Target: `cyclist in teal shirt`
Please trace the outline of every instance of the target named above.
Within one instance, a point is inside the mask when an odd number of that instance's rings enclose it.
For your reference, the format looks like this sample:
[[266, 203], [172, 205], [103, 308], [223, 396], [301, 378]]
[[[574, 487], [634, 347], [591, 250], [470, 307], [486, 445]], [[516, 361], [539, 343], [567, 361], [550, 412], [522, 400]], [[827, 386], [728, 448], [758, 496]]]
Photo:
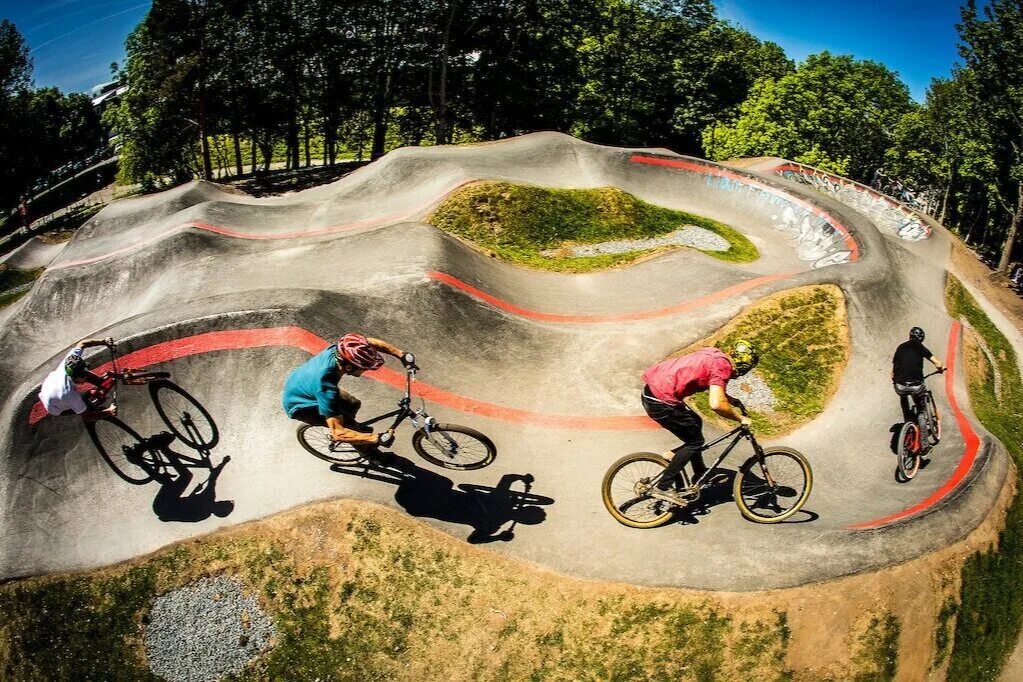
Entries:
[[414, 354], [404, 352], [384, 341], [351, 333], [340, 338], [336, 344], [331, 345], [291, 372], [285, 383], [282, 399], [283, 408], [290, 418], [309, 424], [327, 426], [334, 440], [361, 447], [389, 446], [394, 441], [392, 429], [378, 435], [360, 424], [355, 417], [362, 403], [357, 398], [338, 386], [341, 377], [347, 375], [358, 377], [364, 372], [379, 369], [384, 363], [382, 352], [400, 359], [406, 367], [415, 364]]

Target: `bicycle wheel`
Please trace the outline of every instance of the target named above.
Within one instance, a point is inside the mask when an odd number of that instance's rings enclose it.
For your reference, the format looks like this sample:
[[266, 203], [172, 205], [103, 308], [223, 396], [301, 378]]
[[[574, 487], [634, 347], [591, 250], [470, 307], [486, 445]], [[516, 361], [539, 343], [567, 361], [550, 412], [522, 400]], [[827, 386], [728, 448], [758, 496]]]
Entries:
[[619, 523], [634, 528], [651, 528], [662, 525], [668, 521], [673, 514], [674, 508], [669, 502], [651, 497], [647, 494], [655, 480], [668, 465], [668, 460], [654, 453], [639, 452], [627, 455], [614, 463], [604, 476], [601, 487], [602, 497], [606, 509]]
[[917, 424], [905, 421], [899, 433], [897, 443], [897, 472], [901, 482], [906, 482], [913, 478], [919, 469], [920, 461], [919, 443], [920, 439], [920, 430]]
[[158, 414], [167, 426], [182, 443], [193, 449], [213, 449], [219, 441], [219, 431], [211, 415], [194, 397], [172, 382], [161, 380], [149, 383], [149, 390]]
[[929, 391], [925, 399], [925, 412], [930, 426], [929, 431], [929, 439], [932, 446], [938, 444], [941, 439], [941, 418], [932, 394]]
[[437, 423], [430, 430], [430, 436], [422, 429], [416, 431], [412, 437], [412, 444], [417, 453], [429, 462], [444, 468], [458, 470], [471, 470], [485, 467], [492, 463], [496, 456], [496, 446], [487, 436], [471, 428], [453, 424]]
[[782, 447], [764, 449], [763, 459], [756, 455], [749, 458], [740, 468], [735, 478], [733, 489], [734, 499], [744, 517], [757, 523], [777, 523], [789, 518], [803, 506], [808, 498], [812, 487], [812, 473], [809, 463], [803, 455], [794, 449]]
[[141, 485], [153, 480], [153, 471], [142, 465], [143, 457], [141, 453], [130, 462], [126, 451], [137, 448], [145, 441], [140, 435], [117, 418], [110, 417], [87, 423], [86, 428], [93, 443], [111, 469], [122, 479], [130, 484]]
[[358, 462], [362, 459], [362, 454], [355, 449], [352, 445], [344, 443], [336, 443], [331, 436], [330, 429], [325, 426], [315, 426], [307, 424], [303, 424], [298, 427], [296, 435], [300, 443], [306, 451], [323, 460], [336, 464], [352, 464]]

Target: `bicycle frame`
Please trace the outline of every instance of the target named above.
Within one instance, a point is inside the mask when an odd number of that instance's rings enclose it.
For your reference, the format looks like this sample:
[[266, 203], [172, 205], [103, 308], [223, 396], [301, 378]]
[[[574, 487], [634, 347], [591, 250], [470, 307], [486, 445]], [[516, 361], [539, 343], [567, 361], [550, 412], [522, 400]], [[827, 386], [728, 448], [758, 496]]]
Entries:
[[371, 425], [393, 417], [394, 420], [388, 430], [394, 430], [408, 418], [415, 428], [423, 431], [426, 437], [439, 448], [443, 450], [448, 447], [452, 447], [457, 444], [445, 434], [441, 434], [448, 443], [438, 443], [436, 432], [432, 429], [436, 424], [436, 420], [427, 414], [425, 408], [425, 400], [421, 409], [415, 409], [411, 407], [412, 398], [411, 389], [417, 367], [413, 366], [406, 369], [406, 382], [405, 395], [398, 401], [398, 409], [362, 422], [365, 425]]
[[752, 432], [748, 427], [741, 425], [706, 444], [699, 450], [701, 454], [727, 439], [732, 438], [732, 440], [724, 450], [718, 455], [716, 459], [696, 481], [690, 481], [688, 473], [683, 469], [680, 473], [684, 484], [687, 488], [694, 487], [698, 489], [705, 487], [705, 481], [711, 475], [738, 444], [741, 440], [749, 440], [757, 456], [762, 458], [763, 450]]

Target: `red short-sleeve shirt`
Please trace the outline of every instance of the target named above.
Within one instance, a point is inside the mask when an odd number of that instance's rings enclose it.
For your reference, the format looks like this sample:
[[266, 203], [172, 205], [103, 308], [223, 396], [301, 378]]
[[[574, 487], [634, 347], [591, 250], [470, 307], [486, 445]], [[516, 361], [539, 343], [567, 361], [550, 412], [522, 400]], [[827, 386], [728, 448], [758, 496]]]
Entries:
[[643, 374], [643, 379], [649, 387], [652, 395], [659, 400], [668, 404], [678, 404], [685, 398], [698, 392], [706, 390], [712, 385], [725, 387], [732, 376], [733, 366], [727, 355], [717, 348], [705, 348], [683, 356], [666, 360], [650, 367]]

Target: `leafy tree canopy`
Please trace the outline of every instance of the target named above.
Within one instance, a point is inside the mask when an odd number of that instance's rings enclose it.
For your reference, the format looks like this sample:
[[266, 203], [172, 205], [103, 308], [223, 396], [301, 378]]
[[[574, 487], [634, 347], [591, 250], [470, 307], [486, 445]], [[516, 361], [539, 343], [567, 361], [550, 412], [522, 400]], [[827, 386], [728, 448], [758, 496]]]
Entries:
[[856, 60], [849, 56], [821, 52], [811, 56], [792, 73], [776, 79], [765, 78], [755, 84], [748, 99], [742, 105], [734, 122], [709, 125], [703, 132], [704, 147], [712, 159], [759, 156], [781, 156], [860, 179], [866, 178], [883, 161], [885, 150], [890, 146], [894, 128], [902, 116], [914, 108], [906, 87], [893, 72], [877, 62]]

